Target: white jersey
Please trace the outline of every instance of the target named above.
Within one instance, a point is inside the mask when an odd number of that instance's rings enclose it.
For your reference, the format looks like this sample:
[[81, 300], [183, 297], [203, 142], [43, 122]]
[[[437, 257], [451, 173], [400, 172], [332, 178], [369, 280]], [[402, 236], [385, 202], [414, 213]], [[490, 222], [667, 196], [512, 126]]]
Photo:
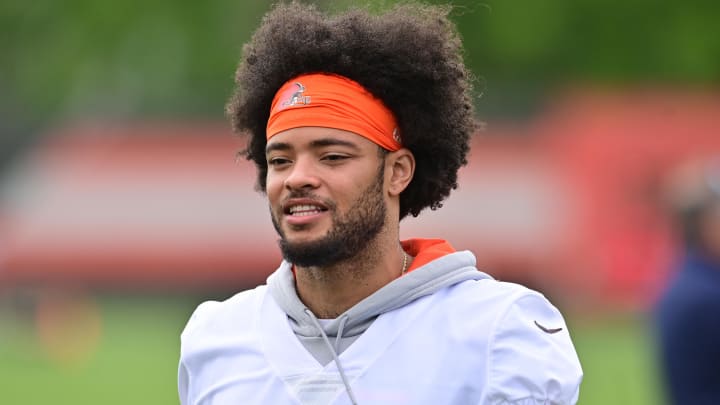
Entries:
[[[464, 281], [441, 289], [381, 315], [338, 357], [358, 404], [430, 404], [575, 404], [578, 398], [582, 370], [562, 316], [542, 295], [518, 285], [490, 280]], [[179, 378], [180, 397], [182, 405], [269, 404], [352, 404], [340, 376], [335, 361], [322, 366], [302, 345], [290, 326], [287, 314], [279, 306], [264, 286], [238, 294], [223, 302], [207, 302], [197, 309], [183, 333]]]

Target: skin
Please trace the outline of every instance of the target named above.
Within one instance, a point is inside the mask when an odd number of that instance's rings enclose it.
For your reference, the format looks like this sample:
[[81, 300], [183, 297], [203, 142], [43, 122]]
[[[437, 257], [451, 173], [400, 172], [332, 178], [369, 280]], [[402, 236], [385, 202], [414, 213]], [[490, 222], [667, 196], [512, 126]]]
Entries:
[[[296, 267], [296, 287], [300, 300], [319, 317], [329, 319], [334, 318], [401, 275], [403, 255], [399, 242], [399, 196], [412, 179], [415, 163], [412, 153], [405, 148], [387, 153], [383, 159], [376, 144], [352, 132], [332, 128], [314, 127], [302, 127], [287, 130], [273, 136], [267, 143], [266, 156], [268, 162], [267, 195], [271, 213], [283, 237], [290, 243], [300, 243], [318, 240], [325, 236], [333, 226], [333, 215], [342, 217], [377, 180], [380, 166], [385, 165], [381, 187], [382, 199], [386, 206], [386, 217], [381, 230], [369, 243], [358, 248], [357, 254], [349, 259], [323, 267], [314, 266]], [[293, 216], [287, 211], [291, 205], [317, 205], [324, 209], [302, 216]], [[302, 193], [311, 196], [299, 199], [289, 197]]]

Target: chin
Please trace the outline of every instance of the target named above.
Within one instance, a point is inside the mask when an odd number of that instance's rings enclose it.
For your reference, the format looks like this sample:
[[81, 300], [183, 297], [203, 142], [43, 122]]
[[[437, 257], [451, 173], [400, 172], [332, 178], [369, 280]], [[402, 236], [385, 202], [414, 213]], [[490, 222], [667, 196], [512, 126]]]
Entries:
[[286, 231], [283, 238], [287, 244], [294, 245], [303, 245], [316, 243], [324, 239], [327, 233], [320, 234], [312, 233], [306, 231], [301, 235], [295, 234], [295, 231]]

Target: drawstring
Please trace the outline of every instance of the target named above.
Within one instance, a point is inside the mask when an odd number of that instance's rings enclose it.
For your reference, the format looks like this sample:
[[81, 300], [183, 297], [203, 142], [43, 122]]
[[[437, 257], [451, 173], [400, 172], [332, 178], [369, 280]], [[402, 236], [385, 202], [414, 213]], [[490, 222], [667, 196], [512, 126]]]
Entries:
[[[337, 354], [336, 350], [330, 342], [324, 330], [315, 316], [309, 309], [305, 308], [304, 311], [311, 319], [314, 325], [317, 327], [321, 334], [323, 340], [331, 352], [339, 372], [347, 393], [353, 405], [357, 405], [357, 402], [355, 398]], [[345, 324], [348, 318], [346, 314], [341, 320], [336, 340], [336, 348], [338, 344]]]
[[339, 351], [339, 345], [343, 334], [344, 328], [349, 318], [350, 317], [346, 314], [341, 317], [338, 328], [338, 330], [335, 342], [335, 352]]

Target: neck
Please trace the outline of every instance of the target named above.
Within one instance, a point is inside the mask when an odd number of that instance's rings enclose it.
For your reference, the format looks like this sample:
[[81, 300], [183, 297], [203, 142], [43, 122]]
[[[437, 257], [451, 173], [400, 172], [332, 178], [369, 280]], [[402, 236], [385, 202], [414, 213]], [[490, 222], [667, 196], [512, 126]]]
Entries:
[[395, 234], [390, 241], [378, 234], [378, 238], [352, 258], [328, 267], [295, 267], [296, 287], [299, 297], [308, 308], [321, 319], [334, 319], [365, 298], [400, 276], [402, 271], [403, 253]]

